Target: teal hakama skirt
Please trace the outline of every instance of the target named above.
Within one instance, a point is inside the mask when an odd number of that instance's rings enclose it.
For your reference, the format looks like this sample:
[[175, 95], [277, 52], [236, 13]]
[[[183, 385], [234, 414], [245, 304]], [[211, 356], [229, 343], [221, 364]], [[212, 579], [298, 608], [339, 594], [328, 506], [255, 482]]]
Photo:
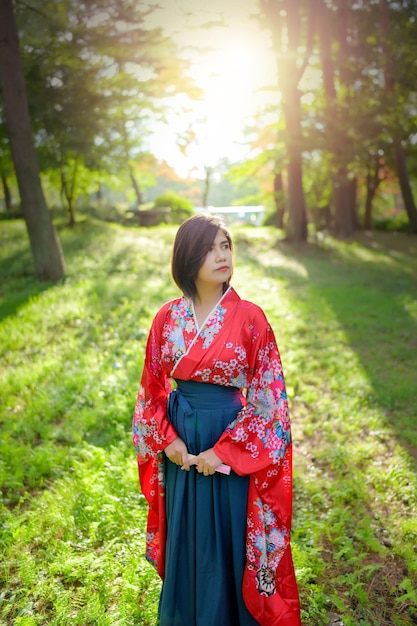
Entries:
[[[256, 622], [245, 606], [242, 595], [242, 583], [245, 560], [246, 515], [249, 477], [242, 477], [231, 471], [230, 476], [217, 473], [208, 477], [198, 473], [193, 465], [188, 473], [165, 458], [167, 534], [166, 555], [166, 572], [160, 597], [159, 612], [159, 626], [256, 626]], [[198, 454], [214, 445], [229, 423], [233, 421], [241, 408], [239, 389], [210, 384], [178, 380], [177, 389], [170, 394], [168, 412], [169, 418], [186, 445], [189, 453]]]

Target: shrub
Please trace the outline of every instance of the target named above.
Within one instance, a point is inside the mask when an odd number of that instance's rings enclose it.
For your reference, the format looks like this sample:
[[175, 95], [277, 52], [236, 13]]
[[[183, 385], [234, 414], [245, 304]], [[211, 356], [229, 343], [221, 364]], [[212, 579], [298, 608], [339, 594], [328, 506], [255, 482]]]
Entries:
[[169, 192], [157, 197], [154, 202], [154, 208], [169, 207], [171, 210], [169, 214], [169, 221], [175, 224], [179, 224], [181, 223], [193, 214], [193, 205], [190, 200], [171, 192]]
[[374, 220], [373, 226], [375, 230], [384, 231], [395, 232], [393, 231], [402, 232], [410, 232], [410, 226], [409, 221], [405, 210], [394, 214], [375, 217]]

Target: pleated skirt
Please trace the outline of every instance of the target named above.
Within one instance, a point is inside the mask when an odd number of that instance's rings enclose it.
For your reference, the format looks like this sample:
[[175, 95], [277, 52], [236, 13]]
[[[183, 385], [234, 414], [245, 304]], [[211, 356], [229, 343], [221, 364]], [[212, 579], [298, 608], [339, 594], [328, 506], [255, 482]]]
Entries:
[[[232, 471], [228, 476], [217, 472], [210, 476], [201, 475], [193, 466], [188, 473], [165, 457], [167, 534], [166, 555], [166, 572], [159, 603], [159, 626], [256, 626], [256, 622], [245, 606], [242, 595], [242, 583], [245, 560], [245, 547], [248, 477], [241, 477]], [[190, 381], [177, 381], [177, 388], [170, 396], [168, 412], [170, 420], [187, 446], [189, 453], [198, 454], [214, 445], [229, 423], [233, 421], [241, 408], [240, 394], [238, 389]]]

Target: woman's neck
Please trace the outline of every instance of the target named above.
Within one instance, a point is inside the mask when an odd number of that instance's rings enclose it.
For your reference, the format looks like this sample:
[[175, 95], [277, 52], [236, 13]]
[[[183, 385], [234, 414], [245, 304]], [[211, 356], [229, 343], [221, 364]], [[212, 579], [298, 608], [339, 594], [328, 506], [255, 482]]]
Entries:
[[221, 298], [223, 294], [223, 286], [216, 286], [215, 288], [197, 289], [194, 299], [194, 305], [198, 307], [206, 307], [210, 306], [213, 307]]
[[194, 310], [198, 325], [200, 328], [221, 298], [223, 294], [223, 289], [216, 289], [214, 290], [199, 290], [196, 294], [194, 300]]

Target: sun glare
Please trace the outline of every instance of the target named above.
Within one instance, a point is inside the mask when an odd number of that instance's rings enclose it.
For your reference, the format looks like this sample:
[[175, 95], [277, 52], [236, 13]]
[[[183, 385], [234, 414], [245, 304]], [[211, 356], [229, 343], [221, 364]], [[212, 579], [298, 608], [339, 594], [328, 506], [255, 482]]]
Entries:
[[241, 70], [245, 70], [248, 66], [252, 64], [253, 60], [253, 54], [251, 55], [249, 47], [244, 45], [239, 44], [225, 51], [226, 58], [228, 61], [231, 69]]
[[[189, 114], [178, 115], [170, 127], [170, 132], [174, 132], [176, 126], [181, 134], [193, 127], [195, 138], [181, 155], [177, 150], [176, 155], [169, 158], [169, 162], [178, 171], [193, 167], [204, 173], [204, 167], [216, 165], [220, 159], [225, 157], [235, 160], [243, 158], [245, 150], [245, 126], [252, 121], [258, 110], [273, 99], [272, 91], [261, 90], [264, 86], [274, 84], [275, 64], [269, 40], [249, 18], [249, 12], [244, 20], [241, 12], [236, 12], [233, 18], [230, 18], [226, 28], [222, 27], [190, 29], [184, 35], [189, 52], [190, 74], [203, 93], [202, 100], [192, 103]], [[161, 139], [161, 145], [167, 153], [167, 132]]]

